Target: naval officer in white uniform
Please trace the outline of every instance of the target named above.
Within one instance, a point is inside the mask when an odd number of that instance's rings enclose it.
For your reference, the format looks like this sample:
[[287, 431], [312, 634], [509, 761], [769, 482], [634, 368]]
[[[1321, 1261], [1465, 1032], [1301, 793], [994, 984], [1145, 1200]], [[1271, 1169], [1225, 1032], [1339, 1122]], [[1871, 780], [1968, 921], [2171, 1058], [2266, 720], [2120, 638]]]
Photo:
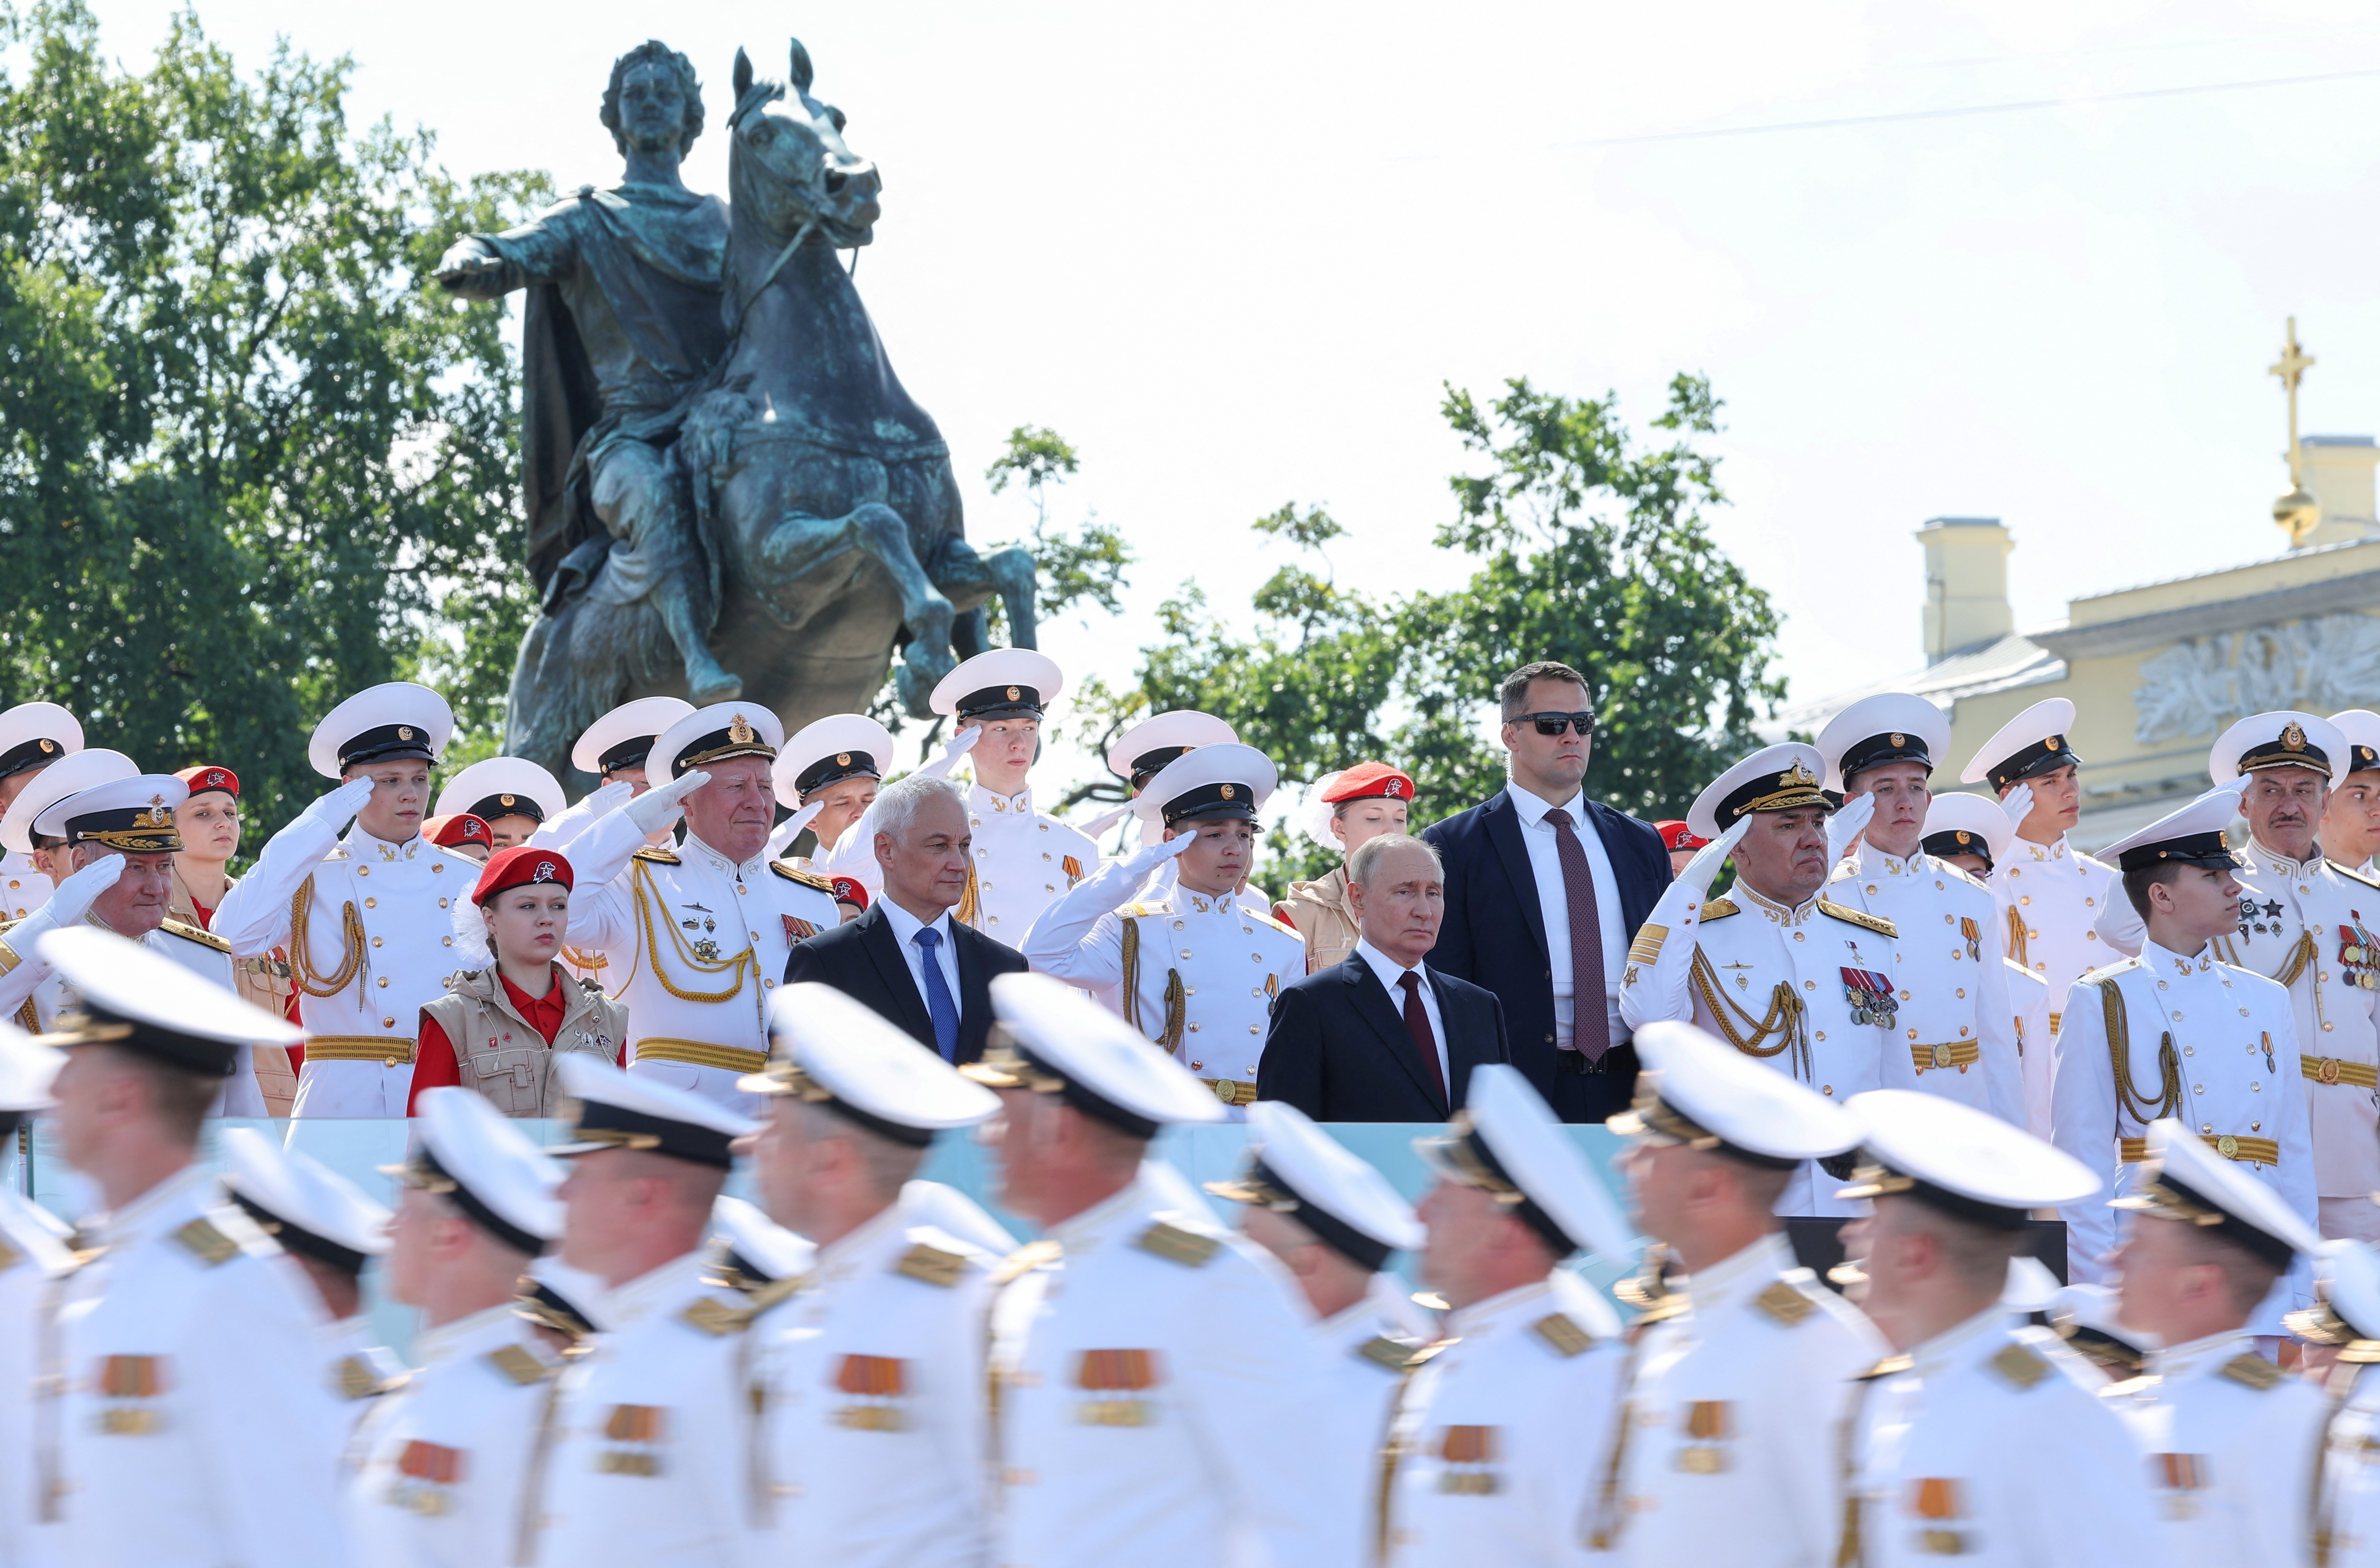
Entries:
[[[65, 708], [48, 702], [29, 702], [0, 711], [0, 812], [6, 811], [39, 771], [83, 747], [81, 726]], [[23, 919], [47, 900], [54, 882], [33, 857], [29, 847], [7, 845], [0, 859], [0, 924]]]
[[[930, 698], [934, 711], [953, 717], [955, 730], [976, 732], [966, 754], [975, 777], [966, 796], [974, 854], [970, 880], [955, 918], [1002, 942], [1020, 947], [1041, 912], [1099, 865], [1097, 842], [1039, 808], [1028, 776], [1039, 751], [1040, 727], [1047, 707], [1063, 683], [1056, 662], [1032, 649], [996, 649], [965, 661], [939, 684]], [[856, 874], [839, 858], [827, 869], [836, 874]]]
[[[51, 1294], [77, 1266], [67, 1224], [18, 1192], [13, 1183], [0, 1185], [0, 1389], [30, 1391], [42, 1370], [43, 1318]], [[35, 1454], [35, 1402], [20, 1395], [0, 1403], [0, 1568], [35, 1568], [53, 1560], [47, 1543], [34, 1539], [40, 1513]], [[0, 1023], [0, 1143], [13, 1142], [31, 1114], [55, 1108], [49, 1087], [64, 1061], [63, 1052], [33, 1042], [15, 1027]]]

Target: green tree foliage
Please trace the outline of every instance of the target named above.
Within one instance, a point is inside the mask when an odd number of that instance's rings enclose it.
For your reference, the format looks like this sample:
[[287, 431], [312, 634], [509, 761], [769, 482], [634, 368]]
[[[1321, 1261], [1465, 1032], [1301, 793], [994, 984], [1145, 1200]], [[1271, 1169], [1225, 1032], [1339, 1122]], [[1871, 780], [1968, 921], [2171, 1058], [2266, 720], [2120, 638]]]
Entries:
[[[986, 468], [985, 477], [993, 494], [1003, 492], [1011, 483], [1022, 484], [1036, 506], [1036, 521], [1030, 540], [1024, 541], [1037, 562], [1038, 615], [1048, 619], [1087, 605], [1112, 615], [1121, 612], [1120, 597], [1134, 553], [1118, 527], [1099, 521], [1095, 511], [1075, 529], [1051, 529], [1049, 520], [1049, 487], [1062, 483], [1079, 470], [1079, 453], [1055, 431], [1024, 424], [1012, 430], [1005, 450]], [[1005, 605], [996, 598], [986, 605], [988, 631], [995, 643], [1004, 642], [1006, 631]]]
[[465, 310], [428, 282], [429, 269], [454, 233], [502, 226], [545, 194], [543, 177], [517, 173], [457, 183], [435, 164], [429, 136], [346, 123], [347, 60], [317, 63], [283, 47], [259, 73], [244, 76], [186, 11], [145, 74], [111, 67], [80, 0], [0, 11], [0, 33], [20, 67], [0, 77], [0, 699], [57, 699], [82, 717], [89, 738], [162, 770], [214, 759], [238, 768], [259, 828], [271, 828], [323, 787], [304, 762], [308, 726], [341, 696], [375, 681], [419, 675], [455, 699], [468, 748], [498, 729], [513, 648], [532, 607], [520, 568], [513, 370], [495, 312]]

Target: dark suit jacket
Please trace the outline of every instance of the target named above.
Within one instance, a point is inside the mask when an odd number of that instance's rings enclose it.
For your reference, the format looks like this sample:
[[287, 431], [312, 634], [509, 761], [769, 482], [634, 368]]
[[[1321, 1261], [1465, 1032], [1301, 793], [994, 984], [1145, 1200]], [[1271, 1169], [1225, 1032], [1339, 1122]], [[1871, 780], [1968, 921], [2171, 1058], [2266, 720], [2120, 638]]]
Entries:
[[[823, 982], [856, 998], [932, 1050], [936, 1047], [931, 1018], [880, 899], [856, 919], [794, 945], [783, 978], [787, 984], [804, 980]], [[979, 1060], [993, 1016], [988, 986], [995, 975], [1026, 970], [1028, 963], [1021, 953], [953, 920], [951, 928], [959, 981], [957, 1000], [960, 1015], [956, 1061], [963, 1064]]]
[[1318, 1122], [1441, 1123], [1465, 1102], [1472, 1069], [1481, 1064], [1510, 1062], [1502, 1010], [1494, 994], [1424, 963], [1425, 977], [1434, 991], [1445, 1034], [1452, 1104], [1442, 1099], [1394, 1002], [1359, 953], [1284, 989], [1276, 999], [1258, 1073], [1258, 1098], [1290, 1102]]
[[[1557, 1074], [1553, 1003], [1547, 930], [1530, 859], [1508, 790], [1478, 806], [1433, 825], [1421, 835], [1439, 849], [1444, 864], [1447, 912], [1431, 964], [1495, 992], [1503, 1007], [1512, 1060], [1564, 1121], [1597, 1122], [1630, 1106], [1637, 1068], [1633, 1047], [1615, 1047], [1597, 1075]], [[1598, 910], [1607, 931], [1616, 921], [1624, 948], [1672, 879], [1665, 845], [1650, 824], [1587, 798], [1582, 803], [1614, 871], [1621, 908]]]

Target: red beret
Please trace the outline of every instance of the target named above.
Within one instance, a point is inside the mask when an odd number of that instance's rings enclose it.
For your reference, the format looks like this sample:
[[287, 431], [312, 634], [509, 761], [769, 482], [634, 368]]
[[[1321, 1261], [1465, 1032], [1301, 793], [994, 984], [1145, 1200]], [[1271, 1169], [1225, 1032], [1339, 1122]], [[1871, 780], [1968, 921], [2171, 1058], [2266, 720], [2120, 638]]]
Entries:
[[1381, 762], [1364, 761], [1341, 772], [1320, 797], [1325, 803], [1334, 805], [1362, 798], [1389, 798], [1413, 800], [1415, 788], [1410, 776]]
[[425, 818], [420, 830], [423, 838], [435, 845], [450, 847], [465, 844], [476, 844], [485, 846], [492, 846], [492, 833], [490, 825], [481, 818], [465, 812]]
[[198, 765], [179, 771], [173, 776], [185, 783], [191, 796], [210, 791], [221, 791], [237, 798], [240, 790], [237, 774], [225, 768], [212, 765]]
[[1710, 841], [1694, 834], [1682, 820], [1661, 820], [1653, 824], [1661, 836], [1667, 848], [1673, 851], [1698, 849], [1706, 845]]
[[870, 901], [864, 885], [856, 879], [844, 876], [832, 878], [833, 894], [837, 902], [853, 904], [865, 912]]
[[553, 882], [567, 891], [574, 886], [574, 872], [568, 861], [558, 851], [518, 845], [494, 854], [486, 864], [473, 892], [474, 903], [483, 906], [504, 891], [518, 886]]

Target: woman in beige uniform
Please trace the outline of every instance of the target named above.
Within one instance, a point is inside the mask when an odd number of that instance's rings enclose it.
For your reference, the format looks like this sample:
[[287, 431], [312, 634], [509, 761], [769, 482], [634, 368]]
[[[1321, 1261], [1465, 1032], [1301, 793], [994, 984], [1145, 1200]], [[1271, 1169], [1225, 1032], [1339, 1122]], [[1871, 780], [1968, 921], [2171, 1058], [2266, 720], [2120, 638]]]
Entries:
[[1337, 964], [1354, 951], [1360, 937], [1360, 922], [1347, 901], [1347, 874], [1343, 857], [1366, 840], [1384, 833], [1405, 833], [1415, 788], [1411, 777], [1379, 761], [1366, 761], [1317, 782], [1310, 807], [1317, 816], [1307, 832], [1319, 844], [1341, 850], [1342, 865], [1321, 880], [1292, 882], [1286, 898], [1274, 906], [1274, 917], [1296, 930], [1305, 941], [1308, 974]]
[[[228, 768], [203, 763], [176, 772], [191, 793], [174, 816], [184, 847], [175, 854], [167, 918], [211, 931], [214, 913], [236, 882], [226, 866], [240, 845], [242, 825], [237, 775]], [[268, 953], [234, 960], [236, 988], [242, 999], [276, 1015], [287, 1015], [293, 988], [285, 950], [276, 947]], [[277, 1118], [289, 1116], [296, 1088], [296, 1070], [283, 1046], [258, 1045], [253, 1051], [254, 1072], [268, 1112]]]

